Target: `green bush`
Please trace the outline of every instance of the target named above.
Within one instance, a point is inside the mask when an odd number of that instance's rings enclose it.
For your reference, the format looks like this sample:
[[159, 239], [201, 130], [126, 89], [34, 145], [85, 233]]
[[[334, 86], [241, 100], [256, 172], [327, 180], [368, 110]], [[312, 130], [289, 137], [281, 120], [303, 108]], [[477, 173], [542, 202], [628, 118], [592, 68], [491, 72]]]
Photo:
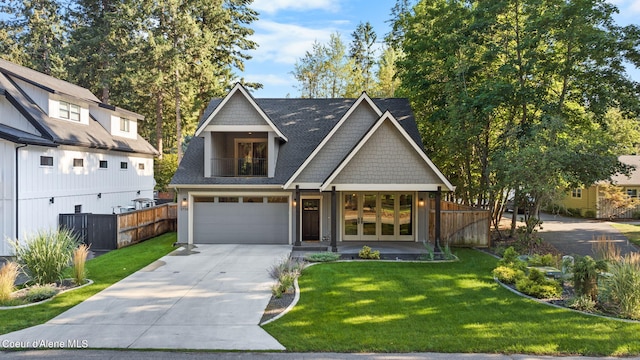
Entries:
[[380, 253], [378, 250], [374, 251], [371, 250], [371, 248], [365, 245], [359, 252], [359, 257], [362, 259], [380, 259]]
[[15, 287], [15, 282], [18, 276], [20, 271], [20, 267], [17, 263], [13, 262], [7, 262], [0, 269], [0, 301], [6, 301], [10, 299]]
[[585, 295], [581, 295], [573, 298], [569, 301], [568, 305], [569, 307], [580, 311], [589, 312], [595, 312], [596, 308], [596, 301], [592, 300], [589, 296]]
[[54, 296], [58, 293], [58, 289], [52, 284], [48, 284], [46, 285], [35, 285], [30, 288], [25, 296], [25, 300], [28, 302], [36, 302], [45, 300], [50, 298]]
[[288, 258], [283, 260], [279, 263], [275, 264], [268, 269], [268, 271], [271, 277], [278, 280], [287, 274], [293, 274], [296, 276], [300, 275], [304, 266], [304, 262], [298, 259]]
[[560, 297], [562, 293], [562, 287], [556, 280], [547, 279], [541, 271], [534, 269], [530, 269], [529, 275], [516, 281], [516, 289], [521, 292], [534, 297], [544, 299]]
[[340, 259], [340, 254], [331, 252], [319, 252], [321, 253], [316, 253], [310, 254], [305, 256], [305, 260], [311, 262], [329, 262], [336, 261]]
[[497, 266], [493, 271], [493, 276], [497, 278], [500, 281], [507, 284], [515, 284], [517, 280], [525, 277], [524, 271], [504, 266]]
[[613, 264], [610, 269], [610, 273], [604, 277], [602, 296], [605, 301], [611, 303], [622, 317], [633, 319], [640, 319], [640, 265], [629, 260], [629, 255], [624, 260]]
[[558, 260], [555, 256], [549, 253], [550, 254], [541, 255], [535, 254], [531, 256], [528, 260], [529, 267], [530, 266], [557, 266]]
[[292, 273], [287, 273], [282, 275], [279, 279], [278, 283], [274, 285], [272, 289], [272, 294], [279, 299], [282, 295], [284, 293], [292, 287], [297, 276]]
[[592, 218], [590, 219], [596, 218], [597, 214], [596, 210], [588, 209], [590, 210], [585, 210], [584, 215], [585, 218]]
[[66, 229], [59, 229], [54, 231], [43, 231], [38, 233], [34, 236], [27, 238], [24, 244], [17, 241], [10, 242], [14, 248], [18, 262], [25, 267], [27, 273], [35, 284], [45, 284], [54, 283], [61, 280], [65, 269], [71, 265], [73, 250], [78, 246], [79, 242], [72, 232]]
[[503, 266], [524, 271], [526, 270], [527, 264], [523, 261], [518, 258], [519, 254], [512, 245], [504, 251], [503, 258], [498, 261], [498, 266]]
[[598, 292], [597, 278], [600, 271], [606, 271], [607, 267], [606, 262], [602, 261], [595, 261], [592, 257], [587, 255], [587, 256], [577, 258], [571, 270], [573, 272], [572, 279], [575, 291], [578, 296], [584, 295], [589, 296], [594, 302], [597, 298]]

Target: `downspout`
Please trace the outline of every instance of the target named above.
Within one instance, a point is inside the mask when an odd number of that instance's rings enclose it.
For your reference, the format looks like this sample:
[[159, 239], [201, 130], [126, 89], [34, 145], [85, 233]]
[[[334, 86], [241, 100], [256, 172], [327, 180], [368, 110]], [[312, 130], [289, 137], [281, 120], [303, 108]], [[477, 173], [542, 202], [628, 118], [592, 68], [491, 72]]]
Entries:
[[19, 149], [29, 146], [27, 144], [23, 144], [15, 147], [15, 240], [17, 241], [19, 237], [19, 201], [18, 197], [19, 193], [19, 165], [18, 167], [19, 161]]

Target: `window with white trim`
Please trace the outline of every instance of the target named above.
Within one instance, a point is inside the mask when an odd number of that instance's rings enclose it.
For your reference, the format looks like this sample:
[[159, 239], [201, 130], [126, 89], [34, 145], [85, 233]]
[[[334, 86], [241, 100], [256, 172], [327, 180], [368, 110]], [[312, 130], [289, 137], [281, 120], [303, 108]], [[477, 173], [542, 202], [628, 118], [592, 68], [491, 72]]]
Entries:
[[574, 198], [582, 198], [582, 189], [580, 188], [574, 188], [573, 190], [572, 188], [571, 197]]
[[130, 120], [126, 118], [120, 117], [120, 131], [123, 132], [130, 132]]
[[59, 101], [59, 118], [75, 121], [80, 121], [80, 108], [78, 105], [72, 104], [68, 102], [63, 101]]

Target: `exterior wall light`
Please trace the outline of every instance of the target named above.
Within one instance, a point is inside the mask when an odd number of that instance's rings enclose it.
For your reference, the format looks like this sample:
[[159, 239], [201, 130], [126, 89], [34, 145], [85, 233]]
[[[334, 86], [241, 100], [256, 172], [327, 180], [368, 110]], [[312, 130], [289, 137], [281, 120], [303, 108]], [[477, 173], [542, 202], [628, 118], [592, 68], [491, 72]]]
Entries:
[[297, 207], [297, 199], [294, 198], [292, 203], [293, 205], [293, 207]]
[[181, 204], [181, 208], [183, 209], [187, 209], [188, 207], [188, 201], [186, 197], [182, 199]]
[[418, 204], [420, 207], [424, 207], [425, 203], [425, 202], [423, 198], [420, 198]]

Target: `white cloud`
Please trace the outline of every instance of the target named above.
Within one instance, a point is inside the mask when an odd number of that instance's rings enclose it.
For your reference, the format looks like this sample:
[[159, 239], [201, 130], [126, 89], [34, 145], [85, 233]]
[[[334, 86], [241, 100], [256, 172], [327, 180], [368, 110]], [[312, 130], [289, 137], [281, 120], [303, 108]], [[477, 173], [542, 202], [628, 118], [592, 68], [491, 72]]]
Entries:
[[298, 11], [319, 10], [323, 10], [329, 12], [338, 12], [340, 9], [340, 0], [255, 0], [250, 7], [262, 13], [273, 14], [283, 10], [288, 11]]
[[295, 80], [292, 76], [272, 74], [247, 74], [245, 78], [247, 81], [260, 83], [266, 88], [274, 86], [291, 86], [295, 84]]
[[331, 27], [316, 29], [309, 28], [297, 25], [280, 23], [264, 20], [260, 20], [254, 25], [255, 32], [251, 39], [259, 44], [259, 48], [250, 53], [253, 57], [253, 61], [258, 62], [273, 62], [283, 64], [293, 65], [299, 58], [303, 57], [306, 51], [311, 49], [313, 44], [316, 40], [321, 43], [326, 43], [330, 37], [330, 34], [336, 31], [336, 28]]

